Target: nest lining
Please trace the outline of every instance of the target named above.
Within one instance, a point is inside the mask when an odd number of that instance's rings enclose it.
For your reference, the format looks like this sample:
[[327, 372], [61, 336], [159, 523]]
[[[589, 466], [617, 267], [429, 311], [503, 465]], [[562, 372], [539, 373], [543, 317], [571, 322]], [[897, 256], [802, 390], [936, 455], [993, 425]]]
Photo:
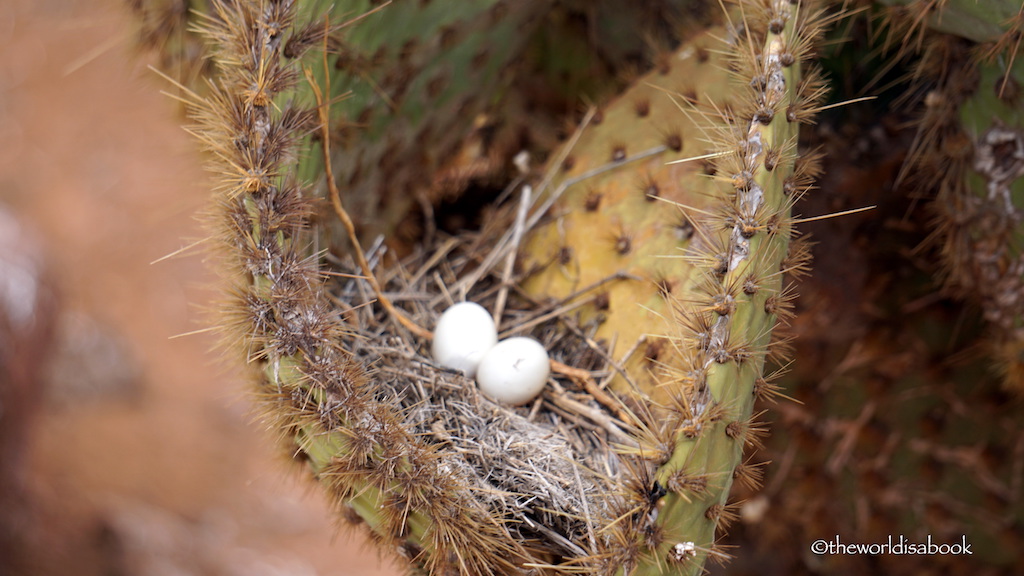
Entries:
[[[371, 372], [380, 396], [400, 405], [409, 429], [427, 443], [444, 448], [449, 466], [472, 487], [476, 501], [505, 522], [513, 539], [539, 541], [558, 556], [582, 558], [598, 553], [601, 528], [616, 519], [616, 496], [622, 493], [622, 463], [613, 446], [632, 442], [624, 422], [569, 379], [552, 374], [540, 397], [525, 407], [508, 407], [481, 395], [473, 379], [437, 365], [429, 356], [429, 343], [417, 340], [375, 305], [374, 291], [353, 263], [327, 257], [334, 269], [342, 273], [331, 287], [331, 298], [351, 326], [360, 328], [346, 344]], [[596, 379], [606, 378], [614, 371], [593, 337], [600, 319], [581, 325], [569, 312], [575, 307], [568, 303], [593, 294], [594, 286], [560, 302], [536, 303], [517, 289], [519, 279], [510, 267], [498, 270], [515, 244], [503, 243], [498, 235], [504, 227], [506, 240], [517, 225], [522, 236], [523, 218], [512, 224], [511, 210], [506, 210], [481, 231], [456, 237], [438, 235], [435, 242], [381, 273], [385, 252], [380, 241], [366, 255], [376, 271], [383, 292], [416, 323], [431, 330], [443, 310], [461, 299], [477, 302], [492, 312], [499, 301], [503, 302], [502, 337], [525, 334], [537, 338], [557, 361], [589, 372]], [[488, 258], [486, 246], [505, 246], [493, 250]]]

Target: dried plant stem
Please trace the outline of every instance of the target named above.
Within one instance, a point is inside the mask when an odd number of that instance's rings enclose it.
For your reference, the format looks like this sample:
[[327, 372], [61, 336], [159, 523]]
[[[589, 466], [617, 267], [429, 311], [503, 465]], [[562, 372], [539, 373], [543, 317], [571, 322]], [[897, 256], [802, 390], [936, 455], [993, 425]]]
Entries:
[[513, 236], [511, 240], [512, 244], [506, 259], [502, 274], [502, 281], [493, 313], [496, 327], [500, 329], [501, 319], [507, 298], [515, 261], [524, 230], [526, 217], [532, 196], [532, 187], [527, 185], [522, 187], [521, 199], [514, 226]]
[[[432, 340], [432, 333], [414, 322], [394, 306], [390, 299], [384, 294], [365, 256], [356, 233], [354, 224], [344, 207], [333, 175], [330, 152], [329, 105], [325, 100], [321, 91], [308, 67], [304, 72], [314, 94], [316, 100], [322, 138], [322, 150], [326, 182], [334, 212], [343, 225], [353, 249], [356, 260], [366, 279], [370, 284], [378, 300], [392, 318], [416, 336], [428, 340]], [[325, 75], [328, 74], [325, 50]]]
[[588, 371], [567, 365], [553, 359], [550, 364], [553, 372], [566, 376], [585, 389], [598, 402], [607, 408], [621, 420], [629, 425], [633, 420], [623, 408], [622, 402], [613, 397], [599, 386]]

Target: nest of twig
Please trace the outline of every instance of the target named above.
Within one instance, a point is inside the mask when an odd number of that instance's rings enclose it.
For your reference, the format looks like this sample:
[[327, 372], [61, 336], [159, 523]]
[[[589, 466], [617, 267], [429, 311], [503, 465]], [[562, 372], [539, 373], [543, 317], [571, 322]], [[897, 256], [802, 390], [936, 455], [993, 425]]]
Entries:
[[[524, 193], [521, 204], [496, 211], [491, 223], [478, 232], [468, 232], [459, 236], [437, 235], [430, 245], [418, 247], [413, 255], [386, 269], [379, 263], [388, 260], [383, 242], [376, 243], [365, 256], [375, 273], [380, 295], [354, 262], [331, 259], [337, 274], [329, 296], [350, 327], [359, 327], [345, 344], [368, 368], [380, 396], [400, 405], [406, 426], [427, 444], [445, 451], [447, 463], [467, 481], [477, 502], [503, 521], [514, 539], [538, 543], [558, 558], [588, 558], [598, 553], [601, 527], [615, 520], [624, 467], [614, 446], [634, 443], [623, 420], [603, 388], [615, 371], [601, 345], [594, 338], [597, 322], [582, 324], [572, 314], [572, 303], [597, 288], [593, 286], [563, 301], [536, 302], [517, 288], [523, 272], [513, 266], [518, 239], [540, 218], [526, 218], [528, 195]], [[501, 338], [528, 334], [544, 344], [556, 367], [541, 395], [527, 406], [513, 407], [498, 403], [481, 394], [472, 378], [438, 365], [430, 356], [429, 340], [414, 335], [383, 307], [373, 305], [382, 295], [406, 316], [405, 321], [430, 329], [444, 310], [458, 301], [473, 301], [498, 314]]]

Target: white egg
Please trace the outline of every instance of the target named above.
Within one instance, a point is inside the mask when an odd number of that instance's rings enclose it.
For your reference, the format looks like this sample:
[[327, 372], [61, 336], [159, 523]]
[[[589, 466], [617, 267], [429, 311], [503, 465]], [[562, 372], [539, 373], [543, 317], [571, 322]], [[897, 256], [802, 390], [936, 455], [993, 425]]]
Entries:
[[473, 377], [482, 358], [497, 342], [497, 331], [491, 315], [484, 307], [472, 302], [462, 302], [449, 307], [440, 317], [434, 332], [432, 351], [435, 361], [442, 366], [464, 372], [468, 377]]
[[527, 337], [515, 337], [501, 341], [484, 356], [479, 365], [476, 378], [481, 391], [488, 396], [500, 402], [512, 405], [521, 405], [529, 402], [542, 391], [550, 372], [550, 364], [547, 352], [538, 341]]

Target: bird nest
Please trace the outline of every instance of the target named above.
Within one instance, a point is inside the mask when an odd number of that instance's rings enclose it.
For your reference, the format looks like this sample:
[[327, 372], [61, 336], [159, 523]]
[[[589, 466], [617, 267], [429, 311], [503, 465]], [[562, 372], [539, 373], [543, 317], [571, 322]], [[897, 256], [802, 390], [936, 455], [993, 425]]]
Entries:
[[[617, 370], [606, 349], [594, 337], [600, 318], [581, 323], [572, 304], [601, 288], [597, 284], [561, 300], [537, 301], [518, 288], [524, 272], [514, 266], [517, 244], [529, 227], [538, 223], [547, 207], [541, 206], [528, 211], [529, 193], [493, 213], [491, 220], [482, 230], [457, 236], [437, 235], [435, 241], [385, 269], [387, 250], [380, 240], [366, 253], [366, 262], [376, 275], [372, 283], [354, 261], [328, 258], [336, 274], [328, 292], [331, 301], [353, 331], [343, 344], [369, 370], [378, 398], [400, 407], [405, 426], [431, 448], [442, 450], [451, 473], [460, 476], [481, 508], [502, 521], [512, 540], [533, 543], [556, 561], [595, 557], [607, 536], [600, 531], [617, 517], [624, 464], [614, 446], [634, 445], [626, 409], [605, 388]], [[541, 394], [527, 405], [515, 407], [496, 402], [481, 393], [473, 379], [438, 364], [430, 355], [430, 343], [424, 333], [408, 325], [432, 328], [446, 308], [463, 300], [480, 304], [496, 315], [501, 338], [526, 335], [535, 338], [549, 351], [554, 369]], [[384, 299], [390, 306], [374, 305]]]

